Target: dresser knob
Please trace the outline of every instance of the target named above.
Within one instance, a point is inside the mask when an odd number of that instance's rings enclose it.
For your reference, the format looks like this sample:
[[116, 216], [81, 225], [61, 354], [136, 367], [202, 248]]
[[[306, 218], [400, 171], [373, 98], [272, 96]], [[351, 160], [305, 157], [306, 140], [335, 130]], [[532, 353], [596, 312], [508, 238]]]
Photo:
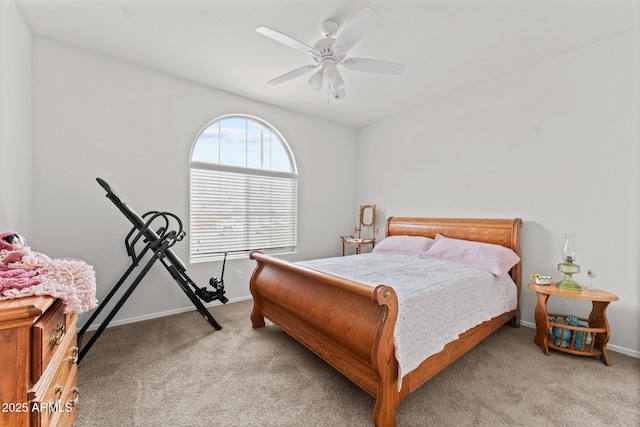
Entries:
[[58, 324], [56, 330], [56, 332], [50, 335], [50, 343], [54, 345], [58, 345], [61, 344], [66, 332], [66, 326], [62, 324]]
[[77, 364], [78, 360], [78, 356], [79, 348], [80, 347], [74, 346], [72, 347], [71, 348], [71, 353], [72, 355], [67, 358], [70, 364]]
[[68, 406], [72, 407], [76, 405], [78, 401], [79, 390], [78, 387], [74, 387], [71, 389], [71, 393], [74, 397], [74, 399], [71, 399], [67, 401], [67, 406]]
[[79, 390], [78, 387], [74, 387], [71, 389], [71, 393], [74, 398], [73, 401], [75, 403], [77, 402], [79, 394]]
[[54, 399], [56, 400], [60, 399], [61, 396], [62, 398], [63, 386], [59, 385], [55, 385], [54, 392]]

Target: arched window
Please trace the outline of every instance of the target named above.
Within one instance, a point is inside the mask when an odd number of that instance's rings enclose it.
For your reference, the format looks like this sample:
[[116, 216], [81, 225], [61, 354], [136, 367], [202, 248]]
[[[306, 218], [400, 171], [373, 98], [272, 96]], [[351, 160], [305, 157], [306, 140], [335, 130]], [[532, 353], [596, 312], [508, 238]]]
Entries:
[[297, 243], [297, 171], [294, 158], [284, 139], [277, 130], [257, 118], [240, 115], [232, 115], [219, 118], [208, 124], [197, 136], [192, 148], [190, 166], [190, 262], [212, 261], [221, 258], [224, 252], [229, 252], [231, 256], [259, 249], [267, 253], [281, 253], [294, 251]]

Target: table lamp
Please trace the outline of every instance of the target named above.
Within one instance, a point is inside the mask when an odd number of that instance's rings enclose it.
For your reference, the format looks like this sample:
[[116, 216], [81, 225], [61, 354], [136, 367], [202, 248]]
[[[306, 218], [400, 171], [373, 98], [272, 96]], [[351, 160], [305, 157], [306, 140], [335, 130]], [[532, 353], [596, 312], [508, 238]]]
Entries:
[[580, 272], [580, 266], [574, 262], [576, 259], [575, 238], [575, 234], [564, 234], [565, 239], [562, 251], [563, 262], [558, 264], [557, 269], [566, 276], [563, 279], [556, 283], [556, 287], [562, 289], [581, 291], [581, 287], [571, 276]]

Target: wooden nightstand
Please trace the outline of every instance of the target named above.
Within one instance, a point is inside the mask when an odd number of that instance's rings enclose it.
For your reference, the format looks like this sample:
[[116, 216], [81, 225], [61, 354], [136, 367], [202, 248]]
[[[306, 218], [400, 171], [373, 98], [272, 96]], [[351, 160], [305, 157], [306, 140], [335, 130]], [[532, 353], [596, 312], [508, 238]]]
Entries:
[[[606, 351], [606, 345], [610, 337], [610, 330], [606, 315], [606, 309], [610, 302], [619, 300], [617, 296], [609, 292], [597, 289], [583, 288], [579, 291], [559, 289], [553, 283], [549, 285], [539, 285], [531, 282], [528, 287], [537, 293], [537, 303], [535, 311], [536, 333], [534, 341], [542, 350], [545, 354], [549, 354], [549, 348], [568, 353], [578, 355], [599, 357], [604, 364], [611, 366]], [[587, 326], [573, 326], [552, 321], [552, 318], [561, 318], [566, 320], [567, 314], [547, 313], [547, 301], [550, 296], [554, 296], [573, 299], [592, 301], [592, 309], [588, 318], [577, 317], [581, 322], [586, 322]], [[560, 335], [559, 344], [556, 344], [557, 337], [552, 334], [554, 326]]]

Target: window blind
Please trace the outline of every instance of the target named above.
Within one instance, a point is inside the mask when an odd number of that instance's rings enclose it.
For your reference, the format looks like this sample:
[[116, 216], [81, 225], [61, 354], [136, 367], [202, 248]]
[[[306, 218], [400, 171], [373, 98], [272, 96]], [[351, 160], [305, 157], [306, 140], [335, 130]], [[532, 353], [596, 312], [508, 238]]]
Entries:
[[297, 243], [297, 175], [241, 168], [237, 172], [231, 167], [192, 165], [190, 171], [190, 216], [191, 262], [199, 262], [220, 259], [224, 252], [247, 253], [253, 250], [261, 250], [266, 253], [294, 251]]

